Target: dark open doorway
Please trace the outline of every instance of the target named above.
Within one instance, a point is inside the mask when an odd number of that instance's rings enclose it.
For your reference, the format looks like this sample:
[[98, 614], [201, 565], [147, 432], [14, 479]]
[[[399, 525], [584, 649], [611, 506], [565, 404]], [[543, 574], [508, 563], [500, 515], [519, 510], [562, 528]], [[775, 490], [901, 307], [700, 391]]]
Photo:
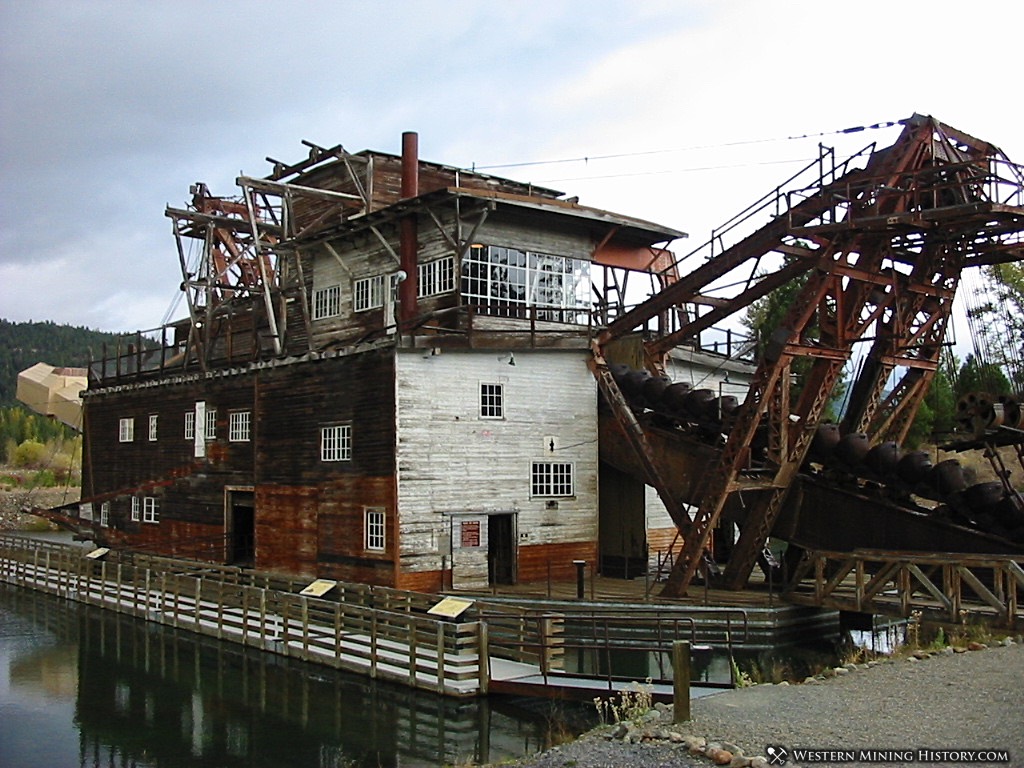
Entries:
[[510, 514], [489, 515], [488, 522], [488, 575], [490, 584], [514, 584], [516, 580], [516, 568], [515, 555], [516, 549], [514, 515]]
[[255, 506], [253, 491], [228, 490], [227, 495], [227, 562], [234, 565], [253, 566], [255, 559]]

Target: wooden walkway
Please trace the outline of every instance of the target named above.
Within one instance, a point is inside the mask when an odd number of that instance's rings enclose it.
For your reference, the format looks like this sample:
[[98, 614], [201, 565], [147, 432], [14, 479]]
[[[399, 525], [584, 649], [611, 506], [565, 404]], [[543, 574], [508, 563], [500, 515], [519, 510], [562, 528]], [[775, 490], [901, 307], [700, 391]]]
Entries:
[[[566, 647], [602, 653], [624, 648], [642, 652], [660, 652], [675, 638], [697, 640], [696, 622], [676, 617], [667, 637], [663, 637], [665, 620], [656, 613], [632, 612], [624, 634], [612, 613], [600, 618], [573, 616], [475, 600], [459, 620], [440, 619], [426, 612], [438, 602], [438, 596], [340, 583], [329, 593], [334, 599], [298, 594], [298, 582], [190, 561], [135, 557], [130, 562], [107, 562], [104, 551], [91, 558], [80, 548], [12, 536], [0, 536], [0, 580], [226, 641], [451, 696], [462, 697], [496, 693], [591, 700], [598, 695], [614, 695], [637, 681], [565, 673], [562, 662]], [[565, 622], [594, 624], [588, 634], [566, 641]], [[655, 700], [671, 700], [671, 684], [647, 683]]]

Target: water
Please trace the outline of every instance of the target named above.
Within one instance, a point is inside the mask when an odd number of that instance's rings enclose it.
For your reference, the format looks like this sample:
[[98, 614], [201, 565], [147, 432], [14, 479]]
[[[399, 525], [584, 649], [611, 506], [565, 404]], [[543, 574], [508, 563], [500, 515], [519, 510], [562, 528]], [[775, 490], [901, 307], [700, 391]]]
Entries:
[[83, 766], [149, 768], [248, 766], [320, 768], [366, 768], [495, 762], [530, 754], [593, 725], [593, 707], [558, 707], [548, 702], [492, 699], [454, 700], [315, 666], [0, 583], [0, 765], [27, 768], [79, 768]]

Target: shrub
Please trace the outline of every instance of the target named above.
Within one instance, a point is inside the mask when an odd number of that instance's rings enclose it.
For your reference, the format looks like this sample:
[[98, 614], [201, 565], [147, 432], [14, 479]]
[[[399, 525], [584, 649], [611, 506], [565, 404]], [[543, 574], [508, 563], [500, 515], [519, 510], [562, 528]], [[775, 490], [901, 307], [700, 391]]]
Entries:
[[41, 468], [46, 464], [48, 451], [45, 445], [35, 440], [26, 440], [17, 446], [11, 459], [11, 463], [15, 466], [30, 468]]

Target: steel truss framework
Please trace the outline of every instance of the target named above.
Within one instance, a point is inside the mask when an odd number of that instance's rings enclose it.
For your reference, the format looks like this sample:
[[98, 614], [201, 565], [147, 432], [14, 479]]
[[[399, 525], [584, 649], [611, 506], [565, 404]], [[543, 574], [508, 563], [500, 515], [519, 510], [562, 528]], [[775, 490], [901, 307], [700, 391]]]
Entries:
[[[832, 393], [856, 343], [871, 343], [864, 364], [851, 384], [849, 406], [840, 428], [845, 432], [865, 432], [873, 442], [902, 441], [935, 373], [962, 270], [972, 266], [1024, 260], [1024, 173], [996, 147], [927, 117], [917, 115], [902, 122], [903, 131], [893, 145], [880, 150], [870, 147], [839, 164], [830, 153], [734, 219], [707, 244], [677, 263], [679, 279], [609, 325], [597, 339], [595, 368], [604, 391], [617, 385], [604, 375], [601, 350], [612, 341], [662, 316], [678, 317], [681, 322], [646, 341], [647, 358], [654, 359], [790, 281], [804, 276], [806, 281], [783, 322], [768, 341], [751, 384], [692, 518], [679, 512], [680, 502], [661, 494], [685, 541], [664, 589], [665, 596], [683, 595], [693, 578], [712, 531], [730, 497], [739, 493], [747, 514], [724, 576], [727, 587], [742, 589], [764, 547], [793, 479], [803, 462]], [[770, 216], [769, 222], [725, 248], [723, 240], [760, 214]], [[799, 360], [807, 372], [802, 392], [795, 397], [791, 373]], [[654, 480], [658, 475], [654, 456], [644, 459]], [[625, 412], [608, 399], [629, 433]], [[696, 269], [688, 269], [685, 260], [702, 256]], [[783, 266], [765, 271], [768, 256]], [[801, 180], [809, 173], [818, 177], [808, 185]], [[633, 447], [642, 452], [643, 440], [636, 439]]]

